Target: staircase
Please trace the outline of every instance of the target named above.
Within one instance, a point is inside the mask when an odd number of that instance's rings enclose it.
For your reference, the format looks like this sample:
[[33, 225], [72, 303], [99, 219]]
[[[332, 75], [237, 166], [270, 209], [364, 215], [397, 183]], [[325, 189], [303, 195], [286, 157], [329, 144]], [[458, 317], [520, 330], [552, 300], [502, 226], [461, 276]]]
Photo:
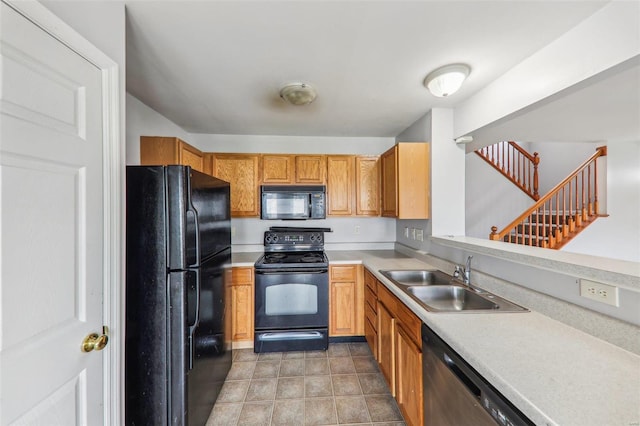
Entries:
[[538, 192], [538, 165], [540, 160], [537, 151], [532, 155], [525, 150], [516, 143], [512, 141], [503, 141], [477, 150], [474, 152], [534, 200], [540, 199]]
[[598, 190], [597, 159], [606, 155], [606, 147], [599, 147], [593, 155], [568, 176], [500, 232], [494, 225], [491, 229], [490, 239], [524, 245], [555, 249], [561, 248], [600, 216], [598, 206]]

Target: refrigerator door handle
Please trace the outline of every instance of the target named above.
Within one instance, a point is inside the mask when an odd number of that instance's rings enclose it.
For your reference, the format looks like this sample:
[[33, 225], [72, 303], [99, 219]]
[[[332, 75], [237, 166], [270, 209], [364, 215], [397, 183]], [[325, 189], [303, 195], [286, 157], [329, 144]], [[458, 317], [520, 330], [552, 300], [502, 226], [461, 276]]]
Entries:
[[201, 274], [199, 268], [193, 271], [195, 274], [196, 284], [195, 288], [196, 292], [195, 307], [195, 316], [193, 324], [190, 324], [188, 329], [189, 331], [189, 370], [193, 369], [193, 361], [195, 357], [195, 333], [200, 321], [201, 285], [200, 278], [201, 280]]
[[[194, 265], [190, 265], [190, 267], [195, 268], [199, 268], [201, 265], [201, 251], [200, 230], [200, 226], [199, 219], [197, 211], [193, 205], [190, 194], [191, 194], [191, 179], [189, 179], [188, 182], [187, 201], [186, 203], [187, 207], [187, 213], [192, 213], [194, 221], [195, 237], [195, 255], [196, 257]], [[186, 215], [189, 217], [189, 214]]]

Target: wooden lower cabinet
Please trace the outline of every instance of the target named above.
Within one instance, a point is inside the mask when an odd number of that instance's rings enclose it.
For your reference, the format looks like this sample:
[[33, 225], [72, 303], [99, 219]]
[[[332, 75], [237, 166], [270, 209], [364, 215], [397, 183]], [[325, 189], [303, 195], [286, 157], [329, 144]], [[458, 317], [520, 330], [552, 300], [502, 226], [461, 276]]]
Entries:
[[380, 369], [383, 374], [390, 389], [392, 395], [396, 396], [395, 383], [395, 353], [394, 349], [395, 331], [395, 320], [385, 305], [378, 301], [378, 308], [377, 312], [378, 324], [378, 343], [379, 347], [378, 354], [378, 362]]
[[405, 420], [408, 425], [423, 425], [423, 394], [422, 371], [422, 350], [404, 330], [401, 324], [396, 326], [395, 339], [395, 344], [396, 374], [395, 378], [396, 386], [396, 400]]
[[[424, 416], [421, 335], [421, 320], [367, 270], [364, 270], [365, 284], [365, 337], [377, 356], [377, 360], [381, 371], [398, 405], [407, 424], [411, 426], [422, 426]], [[377, 308], [375, 314], [369, 311], [370, 305], [375, 299]], [[369, 318], [376, 318], [376, 328], [370, 323]]]
[[364, 334], [364, 285], [362, 275], [363, 268], [362, 265], [336, 265], [330, 267], [329, 314], [329, 336], [333, 337], [338, 336], [352, 336]]
[[232, 324], [231, 328], [232, 336], [232, 341], [235, 343], [244, 342], [247, 346], [249, 343], [253, 344], [254, 334], [254, 272], [252, 267], [237, 267], [232, 269], [231, 299], [232, 313]]

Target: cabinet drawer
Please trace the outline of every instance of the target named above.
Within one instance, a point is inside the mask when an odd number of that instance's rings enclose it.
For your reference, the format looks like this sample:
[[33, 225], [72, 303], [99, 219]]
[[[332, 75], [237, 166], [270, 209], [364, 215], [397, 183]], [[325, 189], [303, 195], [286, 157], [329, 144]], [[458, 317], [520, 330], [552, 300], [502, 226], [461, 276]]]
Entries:
[[232, 285], [242, 285], [253, 284], [253, 268], [248, 267], [246, 268], [232, 268]]
[[382, 302], [390, 313], [395, 316], [395, 312], [397, 311], [396, 306], [399, 304], [396, 302], [397, 298], [383, 285], [379, 285], [378, 290], [377, 297], [378, 301]]
[[375, 359], [378, 360], [378, 337], [377, 332], [373, 326], [372, 323], [365, 319], [365, 337]]
[[356, 281], [357, 270], [357, 266], [353, 265], [343, 266], [330, 266], [330, 281]]
[[365, 269], [364, 274], [364, 280], [366, 285], [372, 292], [375, 296], [377, 293], [377, 280], [369, 270]]
[[365, 314], [366, 320], [370, 322], [371, 323], [371, 327], [375, 330], [377, 330], [377, 315], [375, 309], [368, 305], [366, 305], [365, 308]]
[[367, 306], [368, 306], [375, 311], [376, 307], [377, 298], [375, 294], [371, 292], [370, 288], [366, 288], [365, 291], [365, 298]]
[[402, 328], [413, 341], [416, 345], [421, 346], [421, 320], [408, 308], [402, 303], [397, 303], [397, 309], [396, 311], [397, 317], [401, 324]]

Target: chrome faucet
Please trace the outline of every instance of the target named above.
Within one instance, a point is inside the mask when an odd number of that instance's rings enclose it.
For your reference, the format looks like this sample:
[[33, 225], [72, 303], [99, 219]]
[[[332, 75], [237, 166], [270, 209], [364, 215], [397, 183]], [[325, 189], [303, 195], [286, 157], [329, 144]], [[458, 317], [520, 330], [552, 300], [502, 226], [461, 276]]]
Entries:
[[468, 256], [464, 267], [459, 265], [455, 265], [454, 277], [459, 279], [469, 287], [471, 283], [470, 277], [471, 271], [471, 260], [473, 256]]

